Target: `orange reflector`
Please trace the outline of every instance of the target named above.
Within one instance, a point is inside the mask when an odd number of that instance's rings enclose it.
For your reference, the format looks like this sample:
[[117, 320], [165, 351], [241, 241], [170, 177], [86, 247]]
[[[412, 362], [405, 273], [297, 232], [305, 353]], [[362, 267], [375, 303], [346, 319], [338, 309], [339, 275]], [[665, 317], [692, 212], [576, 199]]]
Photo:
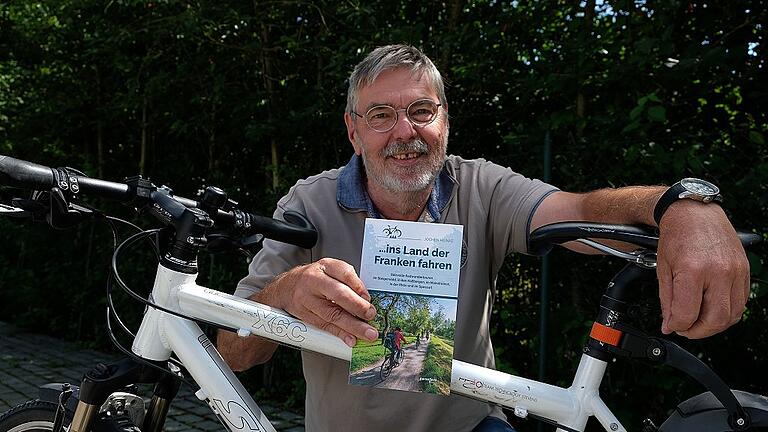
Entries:
[[597, 322], [594, 322], [591, 330], [590, 337], [598, 341], [614, 346], [618, 346], [620, 340], [622, 335], [622, 332], [613, 328], [604, 325]]

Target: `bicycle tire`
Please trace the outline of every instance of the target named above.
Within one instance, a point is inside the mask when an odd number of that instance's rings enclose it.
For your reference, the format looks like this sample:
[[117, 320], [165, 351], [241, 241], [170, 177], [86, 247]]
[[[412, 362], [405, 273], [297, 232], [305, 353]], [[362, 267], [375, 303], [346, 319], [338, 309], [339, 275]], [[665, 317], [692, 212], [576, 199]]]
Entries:
[[392, 355], [391, 354], [387, 356], [386, 356], [380, 368], [380, 376], [382, 380], [386, 379], [388, 377], [391, 372], [392, 368]]
[[[0, 432], [52, 432], [57, 405], [50, 402], [34, 399], [16, 406], [0, 416]], [[94, 419], [91, 432], [141, 432], [139, 428], [131, 423], [127, 417], [121, 416], [108, 418], [102, 415]], [[65, 410], [64, 426], [68, 427], [72, 420], [73, 412]]]

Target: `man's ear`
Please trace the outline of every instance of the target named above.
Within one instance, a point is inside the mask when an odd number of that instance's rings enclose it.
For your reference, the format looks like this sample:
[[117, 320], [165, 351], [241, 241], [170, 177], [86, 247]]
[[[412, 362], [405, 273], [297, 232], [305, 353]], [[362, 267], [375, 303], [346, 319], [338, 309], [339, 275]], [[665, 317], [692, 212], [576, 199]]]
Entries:
[[361, 156], [362, 150], [357, 141], [357, 134], [355, 122], [350, 113], [345, 112], [344, 116], [345, 126], [346, 124], [348, 138], [353, 146], [356, 155]]

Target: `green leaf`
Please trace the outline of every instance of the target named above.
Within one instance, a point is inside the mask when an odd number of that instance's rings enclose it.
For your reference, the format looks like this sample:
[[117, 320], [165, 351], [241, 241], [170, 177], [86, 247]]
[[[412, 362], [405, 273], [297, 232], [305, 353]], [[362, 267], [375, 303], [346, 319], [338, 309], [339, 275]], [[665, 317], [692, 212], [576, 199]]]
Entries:
[[762, 259], [756, 254], [752, 252], [747, 252], [748, 259], [750, 264], [750, 272], [754, 275], [759, 275], [762, 271], [763, 266], [762, 263]]
[[760, 132], [752, 130], [753, 131], [749, 131], [749, 140], [754, 143], [761, 145], [765, 145], [765, 141], [763, 136]]
[[661, 101], [658, 97], [655, 92], [653, 93], [651, 93], [646, 96], [648, 100], [660, 103]]
[[625, 127], [623, 128], [622, 133], [625, 133], [630, 132], [636, 129], [640, 126], [639, 122], [633, 121], [635, 122], [632, 122]]
[[648, 115], [649, 119], [653, 121], [662, 122], [666, 121], [666, 109], [661, 106], [653, 106], [648, 109]]
[[644, 104], [640, 104], [631, 110], [630, 115], [630, 119], [634, 120], [638, 118], [642, 113], [644, 109]]

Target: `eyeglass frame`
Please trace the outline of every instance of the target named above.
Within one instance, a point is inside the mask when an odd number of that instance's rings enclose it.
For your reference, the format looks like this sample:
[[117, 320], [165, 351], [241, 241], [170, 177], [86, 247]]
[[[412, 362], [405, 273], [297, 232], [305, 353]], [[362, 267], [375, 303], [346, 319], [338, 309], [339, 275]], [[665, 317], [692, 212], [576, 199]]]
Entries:
[[[349, 112], [365, 120], [367, 126], [372, 130], [376, 132], [383, 133], [389, 132], [396, 126], [399, 121], [399, 112], [404, 110], [406, 118], [413, 126], [420, 127], [425, 127], [433, 123], [438, 118], [439, 110], [442, 105], [441, 103], [435, 103], [431, 98], [423, 98], [412, 101], [407, 107], [398, 109], [391, 105], [385, 104], [381, 104], [370, 107], [366, 112], [365, 115], [361, 115], [353, 110]], [[389, 128], [385, 130], [378, 130], [371, 126], [368, 120], [368, 115], [372, 110], [383, 107], [391, 108], [394, 110], [396, 115], [395, 120]], [[426, 123], [416, 122], [409, 116], [408, 111], [414, 104], [426, 101], [433, 103], [436, 106], [437, 110], [433, 118]]]

